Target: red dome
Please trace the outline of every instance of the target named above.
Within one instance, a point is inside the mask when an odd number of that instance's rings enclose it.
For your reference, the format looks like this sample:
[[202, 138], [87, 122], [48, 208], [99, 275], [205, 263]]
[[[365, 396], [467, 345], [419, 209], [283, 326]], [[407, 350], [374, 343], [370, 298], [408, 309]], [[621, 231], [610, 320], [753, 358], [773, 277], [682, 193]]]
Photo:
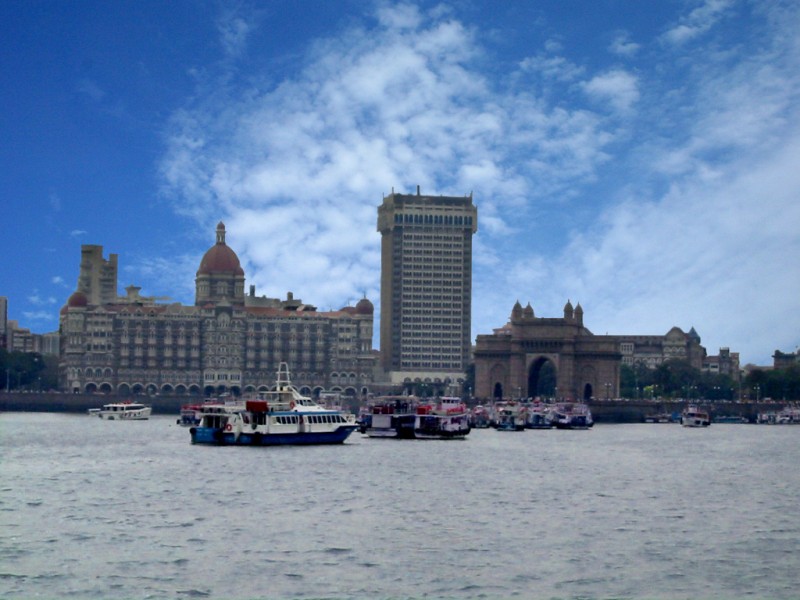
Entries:
[[84, 307], [88, 306], [88, 299], [84, 293], [77, 291], [72, 294], [69, 298], [67, 304], [70, 307]]
[[226, 245], [225, 240], [225, 225], [221, 222], [217, 225], [216, 234], [216, 244], [209, 249], [205, 254], [198, 270], [197, 275], [204, 275], [224, 273], [232, 273], [238, 276], [244, 276], [244, 272], [240, 265], [240, 262], [235, 252]]
[[237, 275], [244, 275], [244, 272], [240, 265], [240, 262], [235, 252], [223, 243], [218, 243], [207, 251], [202, 259], [197, 274], [230, 273], [234, 273]]
[[355, 308], [358, 314], [366, 315], [370, 315], [374, 313], [374, 308], [373, 303], [366, 298], [362, 298], [357, 304]]

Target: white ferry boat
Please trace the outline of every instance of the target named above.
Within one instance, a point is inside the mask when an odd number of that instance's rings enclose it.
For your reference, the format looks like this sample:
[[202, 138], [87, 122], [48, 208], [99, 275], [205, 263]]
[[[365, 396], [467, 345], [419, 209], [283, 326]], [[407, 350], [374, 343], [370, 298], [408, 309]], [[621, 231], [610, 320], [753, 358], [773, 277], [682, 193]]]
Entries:
[[325, 409], [310, 398], [302, 395], [291, 383], [287, 363], [280, 363], [275, 390], [260, 394], [257, 399], [245, 401], [244, 406], [220, 405], [203, 407], [199, 424], [190, 428], [191, 442], [197, 444], [270, 446], [275, 445], [340, 444], [358, 427], [354, 415], [340, 410]]
[[685, 427], [707, 427], [710, 425], [711, 421], [708, 411], [703, 410], [696, 406], [690, 405], [685, 408], [681, 415], [681, 424]]
[[421, 404], [416, 411], [414, 426], [414, 434], [417, 439], [462, 439], [470, 433], [469, 415], [465, 404], [457, 397], [442, 397], [434, 404]]
[[133, 402], [120, 402], [118, 403], [111, 403], [103, 405], [99, 410], [90, 412], [90, 414], [95, 414], [100, 418], [106, 420], [148, 420], [152, 411], [152, 407], [141, 403]]
[[415, 439], [414, 431], [416, 414], [416, 409], [419, 403], [418, 399], [414, 396], [388, 396], [376, 398], [368, 407], [362, 416], [361, 433], [369, 437], [380, 438]]

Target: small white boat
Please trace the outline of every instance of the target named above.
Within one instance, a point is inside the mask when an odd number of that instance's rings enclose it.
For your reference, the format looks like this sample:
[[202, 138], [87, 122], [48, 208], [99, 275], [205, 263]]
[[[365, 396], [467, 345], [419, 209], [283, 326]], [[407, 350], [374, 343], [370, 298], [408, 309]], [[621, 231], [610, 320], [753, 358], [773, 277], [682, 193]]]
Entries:
[[681, 424], [685, 427], [709, 427], [711, 420], [708, 412], [694, 405], [690, 405], [685, 408], [681, 415]]
[[106, 420], [148, 420], [152, 411], [152, 407], [138, 402], [119, 402], [117, 403], [111, 403], [103, 405], [100, 409], [94, 409], [97, 411], [89, 414], [95, 414], [100, 418]]

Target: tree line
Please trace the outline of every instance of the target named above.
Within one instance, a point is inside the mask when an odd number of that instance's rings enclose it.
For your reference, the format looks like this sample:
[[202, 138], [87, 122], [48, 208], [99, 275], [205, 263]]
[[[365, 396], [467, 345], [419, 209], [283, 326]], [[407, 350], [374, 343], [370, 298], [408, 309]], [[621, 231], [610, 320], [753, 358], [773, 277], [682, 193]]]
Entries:
[[641, 364], [621, 366], [621, 397], [643, 399], [662, 397], [719, 401], [731, 400], [760, 401], [768, 399], [784, 401], [794, 401], [800, 399], [800, 364], [796, 364], [784, 369], [754, 369], [740, 379], [728, 375], [704, 372], [691, 366], [687, 361], [675, 359], [664, 362], [654, 369]]
[[32, 352], [9, 351], [0, 347], [0, 389], [11, 391], [49, 391], [58, 389], [58, 357]]

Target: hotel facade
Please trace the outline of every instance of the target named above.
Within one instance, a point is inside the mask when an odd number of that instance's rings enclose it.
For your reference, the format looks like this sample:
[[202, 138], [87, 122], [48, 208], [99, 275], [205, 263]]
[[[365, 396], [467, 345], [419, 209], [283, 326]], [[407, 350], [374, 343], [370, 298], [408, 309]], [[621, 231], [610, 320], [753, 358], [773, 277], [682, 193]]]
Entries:
[[61, 351], [59, 365], [60, 388], [73, 392], [205, 396], [223, 394], [248, 394], [273, 387], [279, 362], [289, 363], [294, 384], [305, 394], [339, 393], [356, 398], [370, 393], [376, 359], [372, 347], [374, 307], [367, 298], [337, 311], [321, 312], [289, 294], [284, 300], [256, 296], [254, 287], [245, 295], [245, 275], [235, 252], [226, 244], [224, 223], [217, 224], [215, 244], [204, 254], [195, 277], [195, 305], [158, 303], [158, 299], [141, 296], [139, 287], [129, 285], [124, 296], [117, 296], [117, 255], [104, 259], [101, 246], [83, 246], [77, 288], [60, 312]]

